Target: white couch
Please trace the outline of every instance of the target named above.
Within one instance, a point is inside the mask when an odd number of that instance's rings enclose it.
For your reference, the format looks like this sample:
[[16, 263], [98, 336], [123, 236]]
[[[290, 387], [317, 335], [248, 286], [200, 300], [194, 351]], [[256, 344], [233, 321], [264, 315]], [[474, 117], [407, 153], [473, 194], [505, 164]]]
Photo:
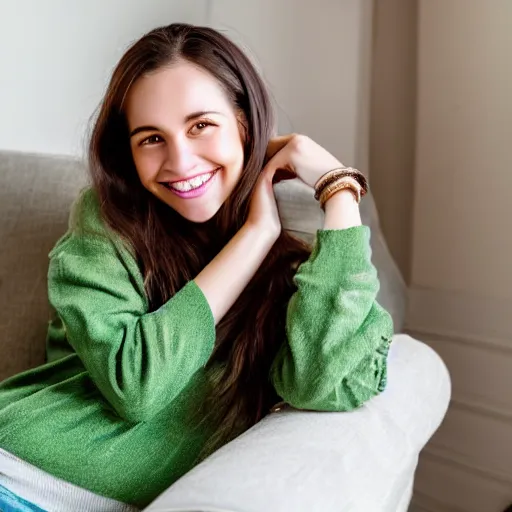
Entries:
[[[350, 413], [313, 413], [286, 409], [272, 414], [240, 437], [217, 452], [172, 486], [151, 504], [145, 511], [205, 512], [402, 512], [408, 509], [419, 452], [438, 427], [446, 411], [450, 395], [450, 379], [445, 366], [435, 352], [422, 343], [400, 333], [391, 344], [388, 367], [388, 387], [383, 393], [358, 410]], [[83, 165], [73, 159], [0, 151], [0, 237], [2, 244], [0, 255], [0, 339], [3, 357], [0, 361], [0, 380], [44, 361], [45, 334], [49, 313], [46, 293], [47, 254], [58, 237], [65, 232], [70, 203], [87, 180]], [[392, 313], [397, 333], [402, 330], [405, 313], [405, 286], [388, 250], [381, 232], [373, 200], [370, 194], [362, 203], [363, 222], [371, 227], [373, 258], [382, 285], [377, 299]], [[321, 212], [309, 189], [295, 181], [282, 183], [276, 188], [284, 227], [309, 240], [321, 223]]]

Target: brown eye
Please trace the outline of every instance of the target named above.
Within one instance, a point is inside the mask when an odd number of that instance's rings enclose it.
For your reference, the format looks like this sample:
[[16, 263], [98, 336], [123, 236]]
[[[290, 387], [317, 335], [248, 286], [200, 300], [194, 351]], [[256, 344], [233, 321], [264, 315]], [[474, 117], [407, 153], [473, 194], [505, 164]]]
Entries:
[[148, 137], [140, 142], [140, 145], [153, 145], [163, 141], [163, 139], [158, 135], [153, 135], [149, 137]]
[[213, 125], [214, 124], [205, 121], [201, 121], [197, 123], [191, 128], [190, 133], [193, 135], [197, 135], [203, 131], [208, 127]]

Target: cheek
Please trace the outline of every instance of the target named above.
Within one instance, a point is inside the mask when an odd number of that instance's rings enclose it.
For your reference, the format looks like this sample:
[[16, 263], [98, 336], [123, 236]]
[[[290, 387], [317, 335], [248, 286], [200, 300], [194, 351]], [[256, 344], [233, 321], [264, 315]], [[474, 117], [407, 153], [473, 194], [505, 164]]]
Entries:
[[161, 164], [161, 158], [158, 151], [153, 151], [146, 151], [148, 152], [138, 151], [131, 151], [137, 172], [142, 183], [147, 183], [153, 181], [157, 174]]
[[240, 166], [243, 162], [243, 145], [238, 131], [226, 130], [221, 133], [209, 143], [212, 158], [214, 158], [219, 164], [227, 166]]

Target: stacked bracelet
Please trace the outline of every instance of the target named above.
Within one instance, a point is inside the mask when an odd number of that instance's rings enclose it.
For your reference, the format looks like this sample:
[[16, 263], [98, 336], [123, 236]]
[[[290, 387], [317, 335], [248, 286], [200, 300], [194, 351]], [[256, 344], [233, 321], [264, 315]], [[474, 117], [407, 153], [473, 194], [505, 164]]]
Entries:
[[368, 192], [368, 184], [364, 175], [356, 169], [349, 167], [340, 167], [332, 170], [322, 176], [315, 185], [315, 199], [320, 201], [322, 208], [324, 207], [326, 201], [337, 192], [344, 189], [349, 189], [353, 192], [357, 202], [359, 203], [361, 198]]
[[320, 205], [323, 210], [325, 207], [325, 203], [334, 195], [342, 190], [350, 190], [353, 194], [356, 201], [359, 205], [361, 198], [362, 188], [356, 180], [348, 176], [340, 178], [329, 185], [325, 186], [322, 190], [319, 199]]

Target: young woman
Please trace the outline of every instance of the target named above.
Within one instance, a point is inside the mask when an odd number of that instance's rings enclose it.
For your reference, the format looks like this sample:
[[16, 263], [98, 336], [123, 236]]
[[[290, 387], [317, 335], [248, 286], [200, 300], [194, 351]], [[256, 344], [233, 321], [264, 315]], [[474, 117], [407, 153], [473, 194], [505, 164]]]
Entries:
[[[363, 177], [305, 136], [295, 135], [272, 139], [274, 120], [267, 90], [249, 60], [234, 44], [213, 29], [175, 24], [148, 32], [127, 51], [115, 69], [92, 134], [89, 157], [93, 186], [80, 195], [71, 214], [69, 230], [50, 253], [49, 298], [58, 315], [48, 328], [48, 363], [4, 381], [0, 387], [0, 504], [11, 503], [11, 510], [132, 510], [144, 506], [207, 455], [260, 420], [280, 401], [300, 409], [343, 412], [358, 407], [385, 387], [387, 353], [392, 334], [392, 319], [375, 301], [379, 283], [370, 258], [369, 229], [361, 225], [358, 202], [367, 187]], [[276, 180], [296, 178], [315, 188], [326, 218], [312, 250], [282, 230], [273, 189]]]

